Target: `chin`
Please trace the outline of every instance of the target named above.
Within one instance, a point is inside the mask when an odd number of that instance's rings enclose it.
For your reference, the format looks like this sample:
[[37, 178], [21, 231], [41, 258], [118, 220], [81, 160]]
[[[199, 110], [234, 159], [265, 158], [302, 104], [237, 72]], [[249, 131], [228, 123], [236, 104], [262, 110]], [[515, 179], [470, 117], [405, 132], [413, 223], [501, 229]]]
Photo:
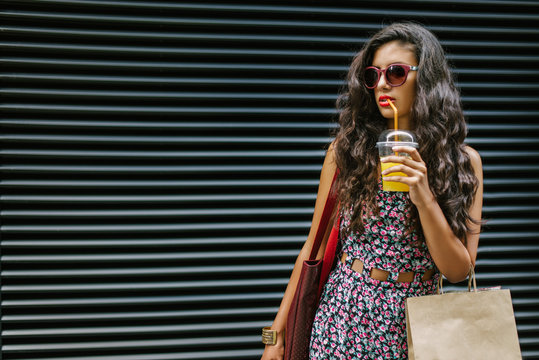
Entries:
[[380, 114], [387, 120], [394, 119], [394, 113], [392, 109], [390, 108], [388, 109], [384, 107], [379, 107]]

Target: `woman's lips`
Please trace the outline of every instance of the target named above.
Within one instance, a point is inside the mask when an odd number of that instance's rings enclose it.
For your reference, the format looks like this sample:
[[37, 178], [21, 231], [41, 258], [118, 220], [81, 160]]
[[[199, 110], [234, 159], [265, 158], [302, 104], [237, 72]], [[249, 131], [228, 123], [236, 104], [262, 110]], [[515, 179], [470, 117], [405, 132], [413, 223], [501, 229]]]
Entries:
[[390, 99], [393, 102], [395, 102], [395, 99], [391, 97], [386, 95], [383, 95], [379, 97], [379, 105], [383, 107], [386, 107], [390, 106], [389, 102], [386, 100]]

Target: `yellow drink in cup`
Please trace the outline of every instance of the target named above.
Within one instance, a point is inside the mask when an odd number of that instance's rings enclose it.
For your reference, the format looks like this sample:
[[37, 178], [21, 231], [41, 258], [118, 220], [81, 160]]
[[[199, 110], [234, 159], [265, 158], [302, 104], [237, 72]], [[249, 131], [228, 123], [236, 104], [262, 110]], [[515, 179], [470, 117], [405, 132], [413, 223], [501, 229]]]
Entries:
[[[418, 148], [418, 144], [415, 140], [415, 137], [413, 133], [409, 131], [399, 130], [385, 130], [380, 136], [379, 140], [376, 144], [379, 152], [380, 158], [386, 157], [391, 155], [404, 156], [408, 157], [408, 153], [396, 153], [393, 151], [393, 147], [398, 146], [406, 146]], [[400, 182], [390, 181], [386, 181], [382, 179], [383, 191], [392, 191], [409, 192], [409, 185]], [[381, 170], [383, 171], [395, 165], [401, 165], [398, 163], [389, 162], [387, 163], [381, 163]], [[401, 172], [394, 172], [383, 176], [408, 176]]]
[[[381, 180], [383, 181], [383, 191], [393, 191], [408, 192], [410, 187], [406, 184], [399, 182]], [[393, 166], [398, 165], [400, 164], [398, 163], [394, 163], [388, 162], [390, 163], [381, 163], [381, 170], [383, 171]], [[393, 172], [386, 175], [384, 176], [407, 176], [407, 175], [401, 172]]]

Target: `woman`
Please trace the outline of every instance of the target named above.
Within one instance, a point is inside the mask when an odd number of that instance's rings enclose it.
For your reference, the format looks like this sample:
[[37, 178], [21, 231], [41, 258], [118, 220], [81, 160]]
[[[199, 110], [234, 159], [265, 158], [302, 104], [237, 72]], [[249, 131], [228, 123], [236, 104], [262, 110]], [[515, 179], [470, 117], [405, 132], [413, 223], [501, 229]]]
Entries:
[[[466, 128], [458, 92], [454, 85], [441, 45], [434, 35], [422, 27], [412, 23], [396, 23], [381, 30], [370, 39], [352, 62], [347, 79], [347, 86], [338, 101], [340, 126], [324, 162], [311, 231], [297, 261], [278, 313], [271, 328], [277, 331], [277, 344], [266, 346], [262, 359], [282, 359], [284, 349], [283, 332], [289, 307], [297, 285], [301, 264], [308, 256], [334, 172], [340, 169], [336, 184], [341, 209], [340, 258], [323, 291], [311, 334], [310, 355], [311, 359], [407, 359], [407, 351], [404, 304], [407, 297], [433, 293], [440, 273], [453, 283], [464, 280], [475, 262], [479, 237], [482, 202], [482, 167], [479, 153], [464, 144]], [[393, 151], [410, 156], [390, 156], [381, 161], [398, 164], [382, 172], [379, 158], [375, 144], [382, 131], [393, 127], [393, 111], [388, 101], [392, 101], [399, 111], [399, 128], [415, 132], [420, 148], [396, 147]], [[381, 177], [409, 185], [409, 192], [384, 192], [381, 187]], [[395, 172], [402, 172], [407, 176], [387, 176]]]

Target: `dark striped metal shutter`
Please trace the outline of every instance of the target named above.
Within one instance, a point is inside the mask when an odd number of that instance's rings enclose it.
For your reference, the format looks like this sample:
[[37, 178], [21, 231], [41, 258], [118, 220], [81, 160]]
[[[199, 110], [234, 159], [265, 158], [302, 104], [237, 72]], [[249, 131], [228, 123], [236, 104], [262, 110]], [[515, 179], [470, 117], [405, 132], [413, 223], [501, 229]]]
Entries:
[[539, 3], [535, 1], [280, 1], [191, 2], [23, 0], [1, 2], [0, 64], [1, 68], [1, 339], [3, 359], [139, 360], [148, 359], [257, 359], [261, 353], [260, 328], [272, 322], [294, 260], [308, 230], [324, 149], [328, 141], [336, 95], [351, 57], [371, 32], [396, 19], [412, 19], [427, 25], [439, 36], [455, 66], [470, 124], [469, 143], [483, 154], [485, 177], [485, 217], [490, 221], [481, 238], [477, 271], [480, 286], [501, 285], [511, 289], [524, 358], [539, 359], [539, 205], [538, 126], [539, 108]]

